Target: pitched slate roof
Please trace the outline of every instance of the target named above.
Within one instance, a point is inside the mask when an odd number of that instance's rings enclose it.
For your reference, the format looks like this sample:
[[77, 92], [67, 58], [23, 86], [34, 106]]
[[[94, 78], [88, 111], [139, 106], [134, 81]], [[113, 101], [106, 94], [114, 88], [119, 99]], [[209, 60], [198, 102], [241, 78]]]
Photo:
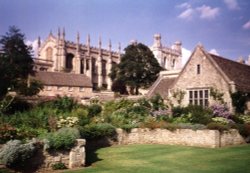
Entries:
[[156, 81], [153, 85], [149, 90], [149, 92], [147, 96], [149, 96], [150, 97], [156, 95], [154, 94], [159, 94], [164, 98], [168, 97], [168, 93], [169, 89], [171, 89], [172, 88], [174, 83], [177, 78], [178, 77], [170, 77], [172, 78], [167, 77], [166, 78], [162, 78], [158, 79], [159, 82]]
[[233, 61], [216, 55], [210, 54], [209, 54], [210, 56], [216, 63], [219, 67], [225, 74], [230, 80], [234, 82], [238, 91], [249, 92], [250, 92], [250, 66], [248, 65]]
[[92, 84], [90, 78], [83, 74], [64, 73], [60, 72], [54, 72], [36, 71], [32, 76], [32, 78], [34, 78], [37, 80], [41, 81], [44, 85], [57, 86], [62, 86], [79, 87], [92, 87]]

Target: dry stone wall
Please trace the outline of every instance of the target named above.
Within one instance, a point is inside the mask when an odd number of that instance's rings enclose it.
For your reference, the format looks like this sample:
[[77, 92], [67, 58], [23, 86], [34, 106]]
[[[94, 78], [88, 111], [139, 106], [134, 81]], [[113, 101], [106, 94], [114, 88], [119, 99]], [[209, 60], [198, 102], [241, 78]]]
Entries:
[[129, 133], [121, 129], [117, 129], [117, 138], [118, 144], [122, 145], [131, 144], [159, 144], [178, 145], [182, 145], [202, 147], [216, 148], [226, 146], [233, 145], [237, 145], [245, 143], [244, 139], [242, 137], [237, 130], [233, 129], [229, 131], [224, 132], [220, 132], [217, 130], [200, 130], [182, 129], [178, 129], [174, 131], [170, 131], [166, 129], [156, 129], [152, 130], [148, 129], [135, 128]]
[[77, 139], [75, 147], [74, 147], [69, 151], [58, 151], [52, 152], [44, 151], [43, 153], [44, 159], [43, 164], [41, 167], [40, 172], [47, 172], [47, 171], [52, 169], [52, 165], [59, 163], [64, 163], [65, 166], [70, 169], [73, 168], [81, 167], [85, 165], [85, 157], [86, 159], [85, 148], [86, 143], [85, 139]]

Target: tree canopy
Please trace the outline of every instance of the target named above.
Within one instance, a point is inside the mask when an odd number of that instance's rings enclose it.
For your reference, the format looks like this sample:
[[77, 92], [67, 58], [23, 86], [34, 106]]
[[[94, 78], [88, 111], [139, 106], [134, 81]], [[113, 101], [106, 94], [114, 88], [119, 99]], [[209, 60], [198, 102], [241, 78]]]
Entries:
[[151, 86], [153, 82], [157, 79], [158, 75], [162, 68], [160, 66], [158, 62], [154, 56], [151, 50], [145, 45], [141, 43], [137, 44], [132, 44], [126, 47], [125, 49], [125, 53], [121, 58], [121, 60], [119, 64], [115, 66], [113, 66], [110, 76], [117, 87], [117, 83], [121, 84], [119, 86], [123, 84], [130, 87], [130, 93], [133, 94], [133, 93], [138, 94], [138, 92], [139, 88], [146, 87], [144, 88]]
[[[28, 74], [32, 73], [33, 62], [31, 54], [31, 47], [26, 45], [24, 41], [25, 37], [16, 26], [11, 26], [6, 34], [6, 35], [1, 36], [0, 43], [0, 82], [0, 98], [4, 97], [8, 91], [15, 91], [21, 94], [30, 95], [38, 92], [41, 87], [38, 83], [33, 81], [33, 83], [29, 83], [29, 87], [27, 82], [28, 78]], [[37, 92], [33, 92], [34, 86], [34, 82], [36, 87]], [[32, 88], [32, 92], [27, 91]]]

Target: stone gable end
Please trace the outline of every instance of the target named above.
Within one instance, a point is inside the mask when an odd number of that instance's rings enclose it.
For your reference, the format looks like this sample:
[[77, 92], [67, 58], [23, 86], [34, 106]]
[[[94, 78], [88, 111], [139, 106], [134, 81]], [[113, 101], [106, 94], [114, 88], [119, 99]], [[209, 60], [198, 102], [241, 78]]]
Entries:
[[[174, 86], [173, 90], [177, 90], [177, 89], [185, 91], [186, 93], [184, 97], [183, 102], [184, 106], [189, 104], [189, 95], [188, 91], [194, 89], [208, 89], [212, 87], [215, 88], [221, 92], [224, 93], [224, 100], [229, 104], [227, 105], [231, 105], [231, 100], [229, 90], [229, 85], [226, 81], [222, 74], [220, 72], [216, 67], [212, 61], [211, 58], [206, 55], [201, 48], [198, 47], [194, 52], [187, 63], [177, 80]], [[211, 104], [215, 101], [213, 101], [210, 96], [209, 101], [210, 105]]]

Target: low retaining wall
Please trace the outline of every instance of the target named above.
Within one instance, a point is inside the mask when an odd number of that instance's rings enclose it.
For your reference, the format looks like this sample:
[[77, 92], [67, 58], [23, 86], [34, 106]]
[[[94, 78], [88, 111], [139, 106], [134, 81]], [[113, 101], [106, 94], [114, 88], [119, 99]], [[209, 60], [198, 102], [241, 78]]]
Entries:
[[42, 153], [44, 158], [42, 166], [40, 168], [40, 172], [48, 172], [45, 170], [50, 170], [52, 169], [52, 165], [59, 163], [64, 163], [65, 166], [70, 169], [72, 168], [81, 167], [85, 165], [85, 157], [86, 159], [85, 148], [86, 143], [85, 139], [77, 139], [75, 147], [74, 147], [69, 151], [64, 151], [60, 152], [60, 151], [51, 152], [43, 151], [43, 153]]
[[224, 132], [220, 132], [217, 130], [200, 130], [182, 129], [178, 129], [174, 131], [170, 131], [166, 129], [157, 129], [151, 130], [146, 128], [146, 129], [135, 128], [129, 133], [121, 129], [116, 129], [117, 135], [117, 139], [118, 145], [129, 144], [157, 144], [180, 145], [195, 146], [202, 147], [217, 148], [231, 145], [235, 145], [244, 144], [245, 142], [242, 136], [238, 132], [237, 130], [233, 129]]

